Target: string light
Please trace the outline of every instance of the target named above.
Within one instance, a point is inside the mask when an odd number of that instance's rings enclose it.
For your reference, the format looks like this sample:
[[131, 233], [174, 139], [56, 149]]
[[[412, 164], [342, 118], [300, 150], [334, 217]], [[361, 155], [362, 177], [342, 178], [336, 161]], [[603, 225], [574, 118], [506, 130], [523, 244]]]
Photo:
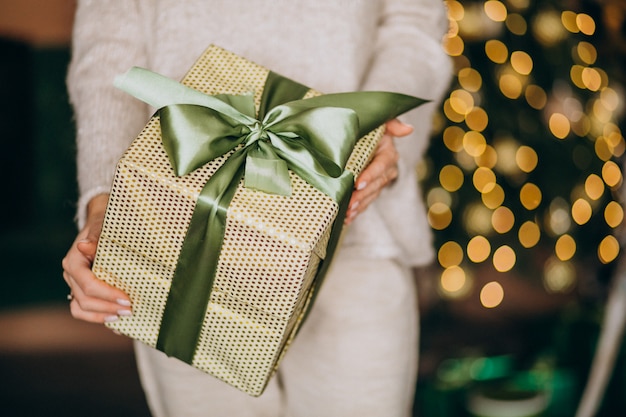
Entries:
[[[519, 267], [528, 272], [537, 263], [522, 261], [536, 256], [534, 251], [552, 248], [553, 254], [539, 269], [539, 274], [524, 272], [530, 278], [539, 277], [549, 293], [570, 291], [576, 284], [576, 263], [592, 255], [599, 263], [612, 263], [619, 254], [619, 246], [612, 232], [624, 223], [624, 208], [611, 196], [623, 183], [622, 170], [615, 160], [626, 152], [626, 142], [616, 121], [625, 107], [622, 87], [614, 84], [600, 62], [598, 50], [590, 37], [596, 33], [597, 24], [590, 15], [572, 10], [540, 6], [536, 10], [528, 0], [490, 0], [470, 2], [447, 0], [451, 25], [445, 40], [445, 49], [457, 64], [456, 80], [442, 106], [441, 147], [433, 150], [423, 179], [430, 223], [439, 242], [437, 257], [442, 270], [440, 289], [443, 296], [454, 298], [468, 292], [471, 270], [481, 263], [504, 275]], [[481, 289], [480, 303], [486, 308], [493, 308], [503, 302], [504, 288], [494, 280]], [[546, 72], [543, 67], [555, 64], [530, 46], [524, 48], [520, 38], [533, 37], [531, 45], [562, 50], [561, 68]], [[510, 102], [511, 111], [502, 110]]]

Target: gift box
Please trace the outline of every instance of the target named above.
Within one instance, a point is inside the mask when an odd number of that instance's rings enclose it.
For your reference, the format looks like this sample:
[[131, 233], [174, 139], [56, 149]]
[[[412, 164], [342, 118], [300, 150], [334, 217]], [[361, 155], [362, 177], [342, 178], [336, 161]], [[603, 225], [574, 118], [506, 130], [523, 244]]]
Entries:
[[[279, 136], [287, 141], [307, 134], [271, 133], [272, 118], [289, 111], [280, 106], [289, 98], [298, 97], [290, 111], [315, 97], [327, 97], [297, 83], [278, 77], [287, 95], [279, 99], [281, 87], [268, 94], [268, 84], [275, 84], [276, 75], [269, 70], [216, 46], [210, 46], [180, 82], [188, 91], [218, 98], [226, 105], [223, 115], [219, 102], [216, 109], [205, 109], [193, 99], [181, 99], [177, 92], [161, 97], [142, 97], [127, 79], [126, 90], [161, 109], [150, 120], [121, 158], [117, 166], [93, 269], [96, 276], [126, 292], [132, 301], [133, 315], [106, 325], [124, 334], [163, 351], [251, 395], [260, 395], [297, 332], [317, 292], [338, 238], [351, 188], [342, 185], [336, 196], [323, 187], [318, 174], [304, 175], [304, 169], [274, 161], [284, 150], [270, 151], [270, 162], [254, 161], [257, 150], [243, 155], [244, 148], [260, 138], [267, 145]], [[198, 118], [184, 116], [181, 123], [178, 111], [203, 112], [208, 131], [219, 130], [229, 141], [238, 135], [244, 137], [229, 148], [218, 145], [207, 162], [196, 160], [194, 146], [203, 148], [191, 139], [186, 161], [173, 162], [171, 153], [180, 147], [181, 136], [203, 124]], [[345, 167], [329, 176], [353, 179], [368, 163], [383, 133], [383, 128], [376, 128], [355, 143], [347, 141], [348, 152]], [[341, 114], [329, 118], [343, 118], [352, 100], [342, 107], [319, 103], [325, 110], [311, 118], [315, 131], [328, 111], [340, 108]], [[278, 192], [263, 190], [263, 182], [274, 182], [278, 171], [286, 173], [288, 185], [278, 185]], [[358, 134], [382, 122], [378, 119], [368, 124], [359, 120], [356, 129]], [[153, 85], [149, 74], [144, 94], [149, 96], [162, 87]], [[404, 104], [390, 112], [385, 119], [393, 118], [410, 106]], [[247, 123], [263, 111], [269, 121]], [[246, 161], [227, 171], [227, 167], [236, 158]], [[252, 170], [255, 165], [260, 173], [270, 170], [260, 181]], [[231, 181], [225, 189], [213, 183]], [[231, 113], [237, 103], [242, 115]], [[410, 108], [422, 102], [412, 97]], [[209, 205], [200, 209], [209, 193]], [[246, 121], [244, 129], [234, 119]], [[215, 129], [216, 117], [223, 126]], [[190, 166], [180, 173], [180, 164]], [[394, 95], [392, 108], [399, 103]], [[238, 103], [240, 99], [254, 104]]]

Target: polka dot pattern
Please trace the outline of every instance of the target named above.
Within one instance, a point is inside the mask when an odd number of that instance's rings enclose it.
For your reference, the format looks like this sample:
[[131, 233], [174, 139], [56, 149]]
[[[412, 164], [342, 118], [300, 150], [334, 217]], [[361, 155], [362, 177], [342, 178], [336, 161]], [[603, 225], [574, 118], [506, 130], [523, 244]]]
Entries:
[[[213, 288], [192, 365], [252, 395], [260, 395], [297, 330], [312, 294], [311, 289], [320, 260], [325, 258], [330, 228], [338, 210], [337, 203], [291, 172], [292, 197], [272, 195], [239, 187], [228, 210], [226, 229]], [[176, 178], [161, 143], [159, 118], [153, 117], [118, 163], [93, 270], [99, 278], [125, 291], [133, 302], [133, 315], [107, 325], [152, 347], [156, 346], [160, 324], [172, 278], [197, 197], [206, 182], [224, 162], [228, 155], [216, 159], [186, 176]], [[183, 79], [184, 84], [209, 94], [242, 94], [254, 92], [257, 109], [268, 70], [213, 45], [203, 55]], [[382, 134], [381, 128], [358, 141], [347, 168], [357, 175], [369, 160]], [[306, 97], [319, 94], [311, 90]]]

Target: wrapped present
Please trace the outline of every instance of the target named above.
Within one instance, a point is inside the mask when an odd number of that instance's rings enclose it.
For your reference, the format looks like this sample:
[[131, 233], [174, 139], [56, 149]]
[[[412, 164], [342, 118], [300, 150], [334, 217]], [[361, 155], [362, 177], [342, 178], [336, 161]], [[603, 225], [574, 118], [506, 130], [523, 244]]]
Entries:
[[159, 109], [118, 162], [93, 269], [96, 276], [126, 292], [132, 300], [133, 315], [107, 325], [132, 338], [156, 348], [255, 396], [261, 394], [310, 308], [336, 246], [355, 177], [366, 166], [383, 133], [382, 123], [424, 102], [414, 97], [381, 92], [323, 95], [216, 46], [209, 47], [180, 83], [136, 67], [117, 80], [117, 86]]

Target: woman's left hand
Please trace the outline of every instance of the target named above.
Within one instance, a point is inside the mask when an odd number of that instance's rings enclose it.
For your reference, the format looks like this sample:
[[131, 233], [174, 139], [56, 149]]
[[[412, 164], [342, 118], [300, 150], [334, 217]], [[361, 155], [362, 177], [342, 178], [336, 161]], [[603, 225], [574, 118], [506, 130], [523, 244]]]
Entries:
[[346, 225], [350, 224], [356, 217], [360, 213], [364, 211], [379, 195], [383, 188], [397, 178], [398, 174], [398, 165], [399, 155], [393, 142], [393, 137], [400, 137], [408, 135], [413, 131], [413, 127], [403, 123], [396, 118], [386, 123], [386, 132], [379, 143], [373, 158], [369, 164], [361, 173], [355, 182], [355, 189], [352, 195], [345, 221]]

